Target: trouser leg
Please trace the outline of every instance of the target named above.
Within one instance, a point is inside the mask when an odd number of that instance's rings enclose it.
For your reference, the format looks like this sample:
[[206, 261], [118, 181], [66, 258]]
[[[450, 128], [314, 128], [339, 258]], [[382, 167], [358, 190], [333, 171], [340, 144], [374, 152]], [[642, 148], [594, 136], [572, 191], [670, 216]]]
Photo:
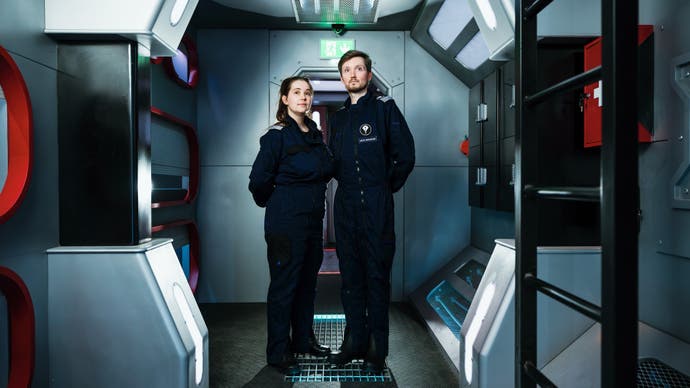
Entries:
[[341, 292], [342, 301], [346, 317], [346, 321], [352, 341], [353, 349], [355, 352], [365, 351], [368, 337], [366, 310], [366, 277], [364, 267], [358, 262], [354, 260], [349, 260], [341, 266], [341, 273], [343, 285]]
[[341, 295], [341, 299], [346, 317], [346, 322], [352, 344], [352, 350], [356, 352], [362, 352], [366, 350], [366, 346], [369, 334], [366, 325], [366, 268], [358, 254], [359, 248], [359, 243], [355, 237], [354, 228], [340, 227], [336, 233], [336, 245], [342, 282]]
[[305, 255], [304, 256], [304, 263], [301, 269], [292, 312], [292, 338], [296, 350], [301, 352], [307, 350], [309, 346], [309, 336], [311, 335], [313, 326], [314, 306], [316, 291], [317, 276], [323, 260], [323, 250], [321, 233], [317, 235], [313, 235], [304, 240]]
[[367, 263], [367, 275], [366, 279], [367, 283], [367, 324], [372, 338], [376, 343], [368, 345], [370, 349], [375, 349], [375, 353], [373, 356], [383, 359], [388, 355], [389, 317], [390, 293], [390, 266], [387, 265], [388, 260], [369, 260]]
[[302, 265], [301, 256], [294, 251], [299, 251], [299, 246], [293, 243], [287, 235], [266, 234], [268, 257], [271, 280], [269, 287], [267, 301], [267, 323], [268, 341], [266, 350], [268, 363], [280, 363], [284, 354], [289, 352], [291, 313], [297, 285], [297, 281]]
[[394, 220], [392, 198], [384, 194], [381, 199], [385, 204], [379, 209], [386, 209], [367, 226], [374, 226], [363, 235], [364, 242], [363, 255], [366, 259], [367, 303], [366, 307], [368, 313], [367, 320], [372, 342], [369, 346], [369, 356], [383, 361], [388, 354], [389, 334], [389, 312], [391, 288], [390, 280], [392, 264], [395, 250]]

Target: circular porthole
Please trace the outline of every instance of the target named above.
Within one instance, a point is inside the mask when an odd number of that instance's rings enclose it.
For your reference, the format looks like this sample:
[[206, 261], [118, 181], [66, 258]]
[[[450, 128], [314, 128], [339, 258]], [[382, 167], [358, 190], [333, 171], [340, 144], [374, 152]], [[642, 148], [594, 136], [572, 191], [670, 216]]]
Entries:
[[30, 174], [32, 154], [32, 113], [30, 100], [27, 87], [18, 67], [8, 52], [0, 45], [0, 88], [2, 92], [0, 96], [0, 135], [2, 139], [0, 143], [0, 197], [0, 223], [5, 222], [14, 212], [21, 202], [28, 186]]

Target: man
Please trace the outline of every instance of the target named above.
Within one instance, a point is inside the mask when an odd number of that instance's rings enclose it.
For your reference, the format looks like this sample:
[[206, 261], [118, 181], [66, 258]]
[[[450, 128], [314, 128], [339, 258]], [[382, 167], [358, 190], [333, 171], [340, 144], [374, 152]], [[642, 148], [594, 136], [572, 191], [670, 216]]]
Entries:
[[368, 87], [372, 78], [371, 59], [363, 52], [352, 50], [342, 56], [338, 64], [341, 80], [350, 95], [344, 106], [333, 115], [330, 127], [329, 146], [334, 154], [336, 167], [335, 177], [338, 181], [334, 207], [336, 246], [342, 280], [341, 297], [348, 325], [340, 352], [331, 355], [328, 360], [334, 365], [344, 365], [356, 358], [364, 358], [363, 373], [381, 374], [388, 351], [390, 284], [390, 276], [395, 247], [393, 193], [401, 189], [414, 166], [414, 142], [406, 122], [392, 98], [375, 95]]

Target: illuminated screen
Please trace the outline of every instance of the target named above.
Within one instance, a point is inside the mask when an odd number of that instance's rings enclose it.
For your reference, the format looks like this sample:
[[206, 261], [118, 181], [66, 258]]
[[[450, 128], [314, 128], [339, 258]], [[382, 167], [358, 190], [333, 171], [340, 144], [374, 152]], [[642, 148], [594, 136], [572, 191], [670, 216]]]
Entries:
[[467, 283], [473, 290], [473, 296], [479, 286], [479, 284], [484, 273], [486, 268], [486, 266], [472, 259], [462, 265], [459, 269], [455, 271], [455, 274]]
[[459, 293], [451, 284], [444, 280], [429, 293], [426, 299], [429, 304], [442, 319], [458, 340], [460, 340], [460, 332], [471, 302]]

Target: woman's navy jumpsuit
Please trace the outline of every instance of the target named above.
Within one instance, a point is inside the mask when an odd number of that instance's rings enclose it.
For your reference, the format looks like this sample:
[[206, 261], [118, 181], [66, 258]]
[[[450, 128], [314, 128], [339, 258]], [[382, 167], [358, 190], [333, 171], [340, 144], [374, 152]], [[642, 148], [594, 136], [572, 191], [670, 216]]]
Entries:
[[289, 124], [285, 126], [275, 125], [260, 139], [260, 149], [251, 170], [249, 188], [257, 205], [265, 208], [265, 235], [271, 280], [267, 300], [268, 339], [267, 350], [267, 360], [269, 364], [280, 363], [284, 354], [290, 352], [290, 329], [292, 325], [292, 349], [308, 349], [308, 341], [312, 331], [317, 275], [323, 259], [323, 224], [326, 185], [332, 176], [333, 161], [328, 149], [322, 139], [322, 135], [312, 120], [304, 118], [310, 132], [302, 132], [296, 122], [288, 117]]

